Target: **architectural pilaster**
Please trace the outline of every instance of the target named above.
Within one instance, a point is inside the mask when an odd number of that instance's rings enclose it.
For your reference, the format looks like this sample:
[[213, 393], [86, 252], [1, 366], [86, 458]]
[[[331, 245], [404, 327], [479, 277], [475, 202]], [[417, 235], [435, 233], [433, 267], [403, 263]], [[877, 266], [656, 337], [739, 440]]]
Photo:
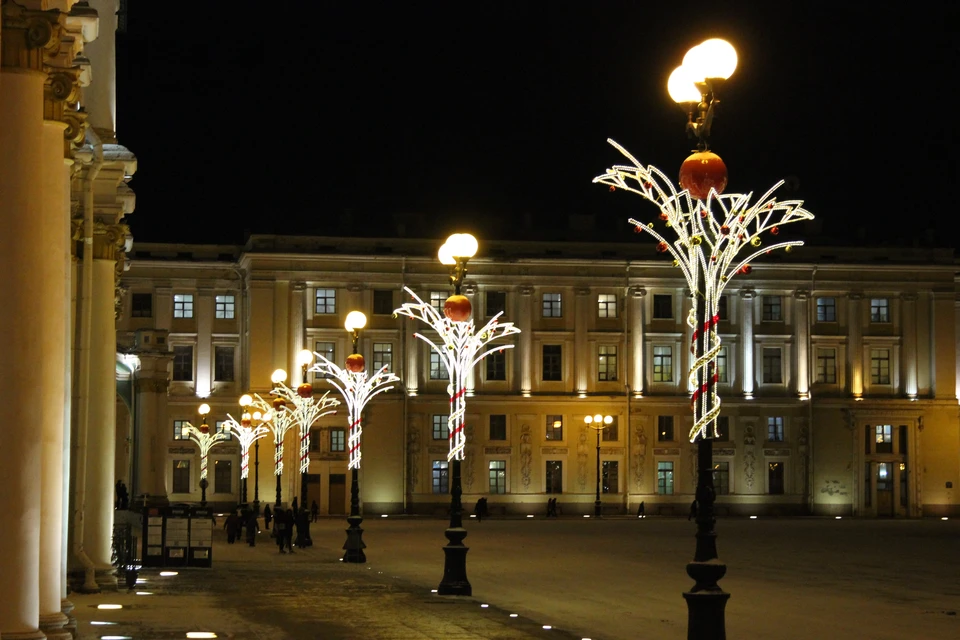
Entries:
[[166, 496], [165, 480], [166, 474], [166, 453], [167, 443], [172, 437], [170, 422], [167, 415], [167, 403], [168, 371], [172, 356], [168, 350], [140, 348], [136, 354], [140, 360], [140, 369], [137, 376], [135, 390], [137, 411], [136, 422], [140, 432], [134, 435], [140, 442], [135, 463], [135, 473], [132, 479], [131, 495], [148, 494], [151, 504]]
[[419, 364], [421, 348], [420, 344], [421, 340], [415, 337], [419, 328], [415, 322], [403, 322], [402, 327], [405, 353], [404, 352], [405, 360], [403, 377], [408, 396], [417, 396], [419, 389], [419, 385], [420, 375]]
[[847, 365], [850, 372], [850, 393], [856, 398], [862, 398], [863, 390], [863, 361], [862, 332], [861, 328], [862, 316], [861, 306], [862, 292], [850, 292], [848, 296], [848, 348], [847, 353], [848, 360]]
[[741, 356], [743, 368], [742, 387], [742, 395], [749, 400], [753, 397], [755, 386], [754, 329], [754, 306], [755, 294], [753, 290], [746, 289], [740, 291], [741, 301], [741, 321], [743, 341]]
[[518, 354], [520, 362], [520, 390], [522, 395], [529, 396], [532, 391], [533, 370], [532, 353], [532, 330], [533, 298], [534, 288], [530, 286], [520, 286], [519, 291], [519, 316], [517, 325], [520, 329], [518, 349]]
[[809, 399], [810, 367], [809, 339], [810, 323], [809, 304], [810, 292], [805, 290], [798, 290], [794, 292], [796, 319], [796, 333], [797, 375], [796, 388], [799, 398], [804, 399]]
[[[291, 387], [295, 388], [304, 381], [301, 367], [297, 365], [297, 354], [304, 349], [305, 339], [305, 302], [306, 284], [302, 282], [292, 282], [291, 287], [291, 299], [289, 319], [290, 357], [291, 369], [289, 377]], [[345, 313], [340, 313], [341, 316], [345, 317]]]
[[117, 13], [119, 9], [119, 0], [88, 0], [91, 9], [95, 10], [99, 17], [99, 31], [101, 35], [84, 47], [84, 53], [91, 63], [94, 70], [89, 86], [84, 89], [91, 123], [100, 139], [107, 143], [116, 143], [116, 43], [115, 35], [118, 24]]
[[207, 398], [213, 388], [214, 374], [213, 367], [212, 338], [213, 323], [215, 312], [215, 301], [213, 288], [198, 288], [197, 293], [196, 318], [197, 326], [196, 359], [196, 395], [201, 398]]
[[641, 397], [645, 389], [644, 364], [644, 328], [645, 324], [644, 311], [644, 299], [647, 291], [642, 287], [630, 287], [629, 292], [629, 317], [630, 361], [631, 365], [630, 382], [634, 396]]
[[918, 393], [917, 360], [917, 327], [916, 322], [917, 308], [917, 293], [902, 293], [901, 298], [901, 317], [902, 345], [901, 354], [903, 371], [904, 391], [909, 398], [915, 399]]
[[[49, 496], [62, 501], [62, 464], [53, 469], [54, 458], [61, 463], [62, 435], [53, 433], [54, 424], [64, 417], [51, 409], [62, 408], [62, 401], [51, 405], [50, 393], [43, 386], [54, 377], [45, 356], [54, 356], [64, 366], [63, 353], [54, 354], [46, 341], [44, 315], [53, 308], [63, 322], [63, 291], [44, 279], [64, 266], [52, 264], [58, 259], [45, 244], [54, 232], [45, 228], [63, 193], [45, 194], [45, 187], [58, 185], [63, 169], [63, 142], [58, 142], [56, 154], [49, 154], [50, 131], [43, 131], [45, 60], [59, 50], [59, 12], [31, 11], [9, 0], [2, 4], [0, 43], [0, 192], [0, 212], [5, 224], [0, 240], [0, 256], [6, 268], [0, 289], [5, 311], [0, 316], [0, 353], [4, 354], [5, 366], [0, 369], [0, 382], [5, 390], [20, 401], [8, 403], [0, 440], [5, 463], [0, 467], [0, 512], [10, 516], [0, 543], [0, 637], [33, 640], [47, 637], [40, 629], [41, 613], [46, 624], [62, 627], [66, 618], [50, 619], [60, 613], [59, 548], [43, 569], [44, 583], [41, 588], [41, 548], [49, 549], [60, 532], [51, 532], [52, 520], [42, 518], [42, 500]], [[52, 340], [62, 346], [64, 334], [62, 327]], [[40, 396], [40, 411], [35, 403], [24, 400]], [[56, 384], [63, 384], [62, 369], [58, 370]], [[55, 172], [48, 185], [45, 173]], [[61, 481], [55, 488], [50, 485], [59, 476]], [[40, 420], [39, 428], [26, 428]]]
[[590, 317], [590, 289], [585, 287], [578, 287], [575, 291], [574, 360], [575, 372], [575, 391], [582, 396], [586, 395], [589, 383], [589, 375], [591, 355], [587, 339], [587, 333]]

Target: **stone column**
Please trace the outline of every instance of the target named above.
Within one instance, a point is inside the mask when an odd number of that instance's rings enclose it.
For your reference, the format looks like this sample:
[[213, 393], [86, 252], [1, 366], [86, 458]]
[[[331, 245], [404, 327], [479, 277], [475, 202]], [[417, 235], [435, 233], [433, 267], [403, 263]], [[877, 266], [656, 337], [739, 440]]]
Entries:
[[[39, 628], [40, 603], [41, 491], [54, 492], [47, 484], [56, 472], [49, 468], [53, 434], [43, 426], [45, 421], [53, 424], [54, 416], [42, 408], [50, 399], [43, 385], [52, 377], [42, 358], [51, 354], [45, 339], [59, 343], [64, 334], [45, 336], [44, 314], [58, 291], [57, 303], [63, 303], [62, 289], [50, 289], [44, 277], [56, 268], [46, 263], [55, 259], [44, 244], [47, 223], [44, 194], [44, 161], [49, 161], [49, 154], [44, 153], [44, 57], [59, 47], [56, 15], [27, 10], [12, 2], [3, 4], [0, 64], [0, 210], [5, 227], [0, 237], [0, 258], [5, 266], [5, 276], [0, 283], [3, 312], [0, 316], [0, 349], [6, 366], [0, 368], [0, 384], [15, 401], [7, 403], [5, 419], [0, 429], [0, 449], [4, 461], [0, 468], [0, 513], [7, 514], [7, 522], [0, 540], [0, 637], [21, 640], [46, 638]], [[56, 166], [46, 168], [61, 175], [62, 137]], [[49, 612], [49, 597], [43, 597], [44, 614]], [[46, 467], [42, 462], [42, 451], [48, 454]]]
[[196, 354], [197, 361], [195, 390], [198, 398], [207, 398], [211, 393], [214, 378], [212, 344], [212, 331], [215, 312], [214, 291], [209, 288], [200, 288], [197, 292], [197, 303], [195, 311], [197, 331]]
[[91, 60], [93, 71], [90, 85], [84, 89], [85, 99], [85, 108], [90, 112], [89, 121], [104, 142], [115, 141], [116, 130], [116, 58], [115, 35], [118, 24], [117, 12], [119, 8], [119, 0], [88, 0], [90, 6], [98, 13], [100, 37], [84, 46], [84, 54]]
[[520, 390], [522, 395], [529, 396], [532, 391], [533, 373], [532, 350], [532, 338], [533, 298], [534, 288], [530, 286], [520, 286], [519, 291], [519, 316], [517, 324], [520, 330], [518, 345], [518, 356], [520, 360]]
[[588, 389], [591, 354], [587, 338], [587, 334], [590, 317], [590, 289], [585, 287], [577, 287], [575, 291], [574, 334], [574, 364], [575, 368], [574, 387], [575, 392], [582, 396], [586, 395]]
[[[404, 373], [403, 377], [408, 396], [415, 396], [418, 394], [420, 377], [421, 373], [419, 370], [419, 356], [421, 349], [421, 340], [415, 337], [419, 327], [418, 323], [413, 321], [405, 321], [402, 325], [403, 336], [405, 348], [404, 356], [405, 360]], [[402, 292], [403, 301], [406, 301], [407, 292]], [[410, 289], [415, 291], [411, 285]]]
[[861, 306], [862, 292], [850, 292], [848, 296], [848, 365], [850, 373], [850, 391], [854, 398], [861, 398], [863, 393], [863, 353], [861, 324], [862, 320], [861, 313]]
[[810, 355], [808, 346], [810, 325], [809, 304], [810, 291], [798, 290], [793, 294], [796, 301], [795, 309], [796, 313], [796, 329], [797, 343], [796, 347], [797, 363], [797, 375], [796, 388], [798, 395], [801, 399], [809, 399], [810, 368]]
[[[462, 294], [466, 296], [469, 300], [473, 311], [472, 315], [475, 325], [478, 329], [483, 326], [482, 317], [478, 315], [478, 309], [476, 301], [477, 293], [477, 287], [473, 284], [464, 284], [461, 289]], [[468, 374], [466, 381], [466, 393], [468, 397], [474, 396], [476, 388], [476, 369], [485, 365], [482, 360], [476, 367], [472, 368]]]
[[630, 343], [629, 351], [630, 355], [630, 382], [633, 394], [637, 397], [641, 396], [645, 388], [644, 363], [644, 321], [644, 299], [647, 291], [642, 287], [630, 287], [629, 292], [629, 318], [630, 326], [628, 327]]
[[112, 587], [117, 584], [111, 560], [112, 527], [114, 518], [116, 423], [116, 342], [115, 305], [118, 259], [123, 260], [122, 252], [127, 230], [125, 225], [95, 223], [93, 254], [91, 331], [89, 384], [86, 483], [86, 500], [84, 518], [83, 548], [95, 566], [97, 585]]
[[151, 503], [157, 502], [157, 498], [166, 499], [166, 455], [167, 443], [172, 437], [172, 424], [168, 420], [166, 399], [168, 383], [168, 369], [173, 355], [168, 351], [140, 349], [137, 354], [140, 359], [140, 370], [137, 376], [135, 392], [138, 415], [135, 422], [139, 425], [139, 433], [135, 434], [140, 443], [136, 465], [138, 473], [132, 480], [131, 495], [149, 494]]
[[[917, 340], [916, 309], [917, 297], [916, 293], [902, 293], [901, 298], [901, 306], [902, 312], [900, 324], [903, 338], [903, 347], [900, 351], [903, 361], [903, 369], [904, 391], [909, 398], [915, 399], [918, 393], [917, 358]], [[895, 490], [899, 491], [899, 483], [895, 483]]]
[[742, 334], [743, 338], [742, 357], [742, 391], [744, 398], [752, 399], [755, 386], [754, 321], [754, 304], [755, 294], [753, 290], [746, 289], [739, 292], [742, 300], [741, 310]]
[[291, 300], [289, 316], [290, 330], [290, 358], [291, 368], [288, 385], [295, 389], [304, 381], [302, 369], [297, 363], [297, 354], [304, 349], [305, 335], [304, 331], [305, 321], [305, 313], [304, 309], [306, 285], [302, 282], [292, 282], [291, 287]]

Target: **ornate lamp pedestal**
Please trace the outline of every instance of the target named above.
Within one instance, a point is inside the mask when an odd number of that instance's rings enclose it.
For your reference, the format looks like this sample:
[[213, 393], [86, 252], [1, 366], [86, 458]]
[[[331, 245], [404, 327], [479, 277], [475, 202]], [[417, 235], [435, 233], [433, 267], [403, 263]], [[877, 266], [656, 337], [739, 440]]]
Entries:
[[201, 489], [201, 504], [200, 502], [201, 507], [206, 507], [206, 491], [209, 485], [208, 481], [205, 477], [200, 479], [199, 485]]
[[363, 520], [359, 507], [359, 489], [358, 468], [352, 468], [351, 505], [350, 515], [347, 519], [349, 526], [346, 530], [347, 538], [342, 548], [346, 551], [341, 559], [345, 562], [358, 563], [366, 563], [366, 557], [363, 550], [366, 546], [362, 539], [363, 530], [360, 526]]
[[463, 541], [467, 535], [467, 531], [462, 525], [462, 511], [461, 462], [458, 458], [451, 461], [452, 482], [451, 493], [451, 514], [450, 525], [445, 531], [445, 536], [449, 542], [443, 548], [445, 559], [443, 577], [438, 588], [438, 595], [472, 595], [472, 587], [468, 580], [466, 573], [466, 556], [469, 548], [464, 545]]

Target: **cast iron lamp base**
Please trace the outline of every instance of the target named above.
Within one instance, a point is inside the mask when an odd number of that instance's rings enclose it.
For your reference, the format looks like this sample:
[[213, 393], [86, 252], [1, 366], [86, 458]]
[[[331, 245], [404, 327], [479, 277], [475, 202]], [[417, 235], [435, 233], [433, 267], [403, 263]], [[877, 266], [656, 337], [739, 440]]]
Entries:
[[363, 519], [360, 515], [351, 515], [346, 519], [350, 525], [346, 530], [347, 538], [342, 548], [345, 550], [342, 560], [343, 562], [358, 563], [366, 563], [366, 558], [363, 550], [366, 546], [362, 539], [363, 529], [359, 526]]
[[438, 595], [459, 595], [472, 596], [472, 587], [467, 578], [466, 571], [466, 556], [469, 548], [462, 544], [467, 534], [466, 529], [452, 527], [445, 530], [445, 535], [450, 542], [443, 548], [445, 556], [444, 575], [438, 589]]

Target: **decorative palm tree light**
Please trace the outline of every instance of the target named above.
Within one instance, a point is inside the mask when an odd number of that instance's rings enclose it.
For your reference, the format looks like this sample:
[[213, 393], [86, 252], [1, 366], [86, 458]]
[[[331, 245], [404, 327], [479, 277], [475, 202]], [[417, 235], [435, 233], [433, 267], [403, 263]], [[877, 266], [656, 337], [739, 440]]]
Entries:
[[464, 430], [466, 398], [466, 381], [475, 364], [491, 353], [514, 347], [510, 344], [487, 348], [492, 341], [521, 332], [512, 323], [499, 321], [501, 311], [477, 332], [471, 316], [472, 306], [469, 298], [461, 294], [461, 287], [467, 272], [466, 266], [469, 259], [474, 256], [478, 248], [477, 240], [471, 234], [453, 234], [438, 251], [440, 262], [451, 267], [450, 281], [455, 293], [444, 302], [444, 312], [442, 317], [431, 304], [423, 302], [410, 288], [403, 287], [416, 302], [401, 305], [394, 313], [425, 322], [439, 335], [439, 344], [419, 333], [414, 335], [428, 344], [444, 364], [449, 376], [450, 415], [448, 421], [448, 437], [449, 443], [448, 462], [452, 468], [450, 523], [445, 533], [449, 543], [444, 547], [445, 557], [444, 575], [437, 591], [442, 595], [472, 595], [472, 588], [466, 576], [466, 555], [468, 548], [462, 543], [467, 534], [462, 524], [461, 483], [461, 463], [465, 455], [466, 436]]
[[601, 473], [600, 450], [601, 433], [613, 423], [613, 416], [597, 414], [593, 416], [587, 415], [584, 419], [586, 426], [596, 431], [597, 436], [596, 453], [597, 451], [596, 464], [596, 482], [595, 517], [600, 518], [602, 515], [601, 490]]
[[207, 421], [207, 416], [210, 412], [210, 406], [205, 403], [199, 406], [198, 412], [202, 419], [199, 429], [187, 421], [184, 430], [190, 439], [194, 441], [200, 449], [201, 459], [201, 469], [199, 485], [201, 489], [201, 507], [206, 507], [206, 491], [209, 484], [207, 479], [208, 463], [208, 454], [215, 445], [229, 439], [229, 432], [211, 433]]
[[[287, 431], [294, 425], [293, 412], [287, 407], [284, 398], [275, 395], [270, 403], [254, 392], [250, 406], [258, 410], [263, 417], [265, 426], [272, 432], [275, 449], [275, 468], [276, 486], [275, 507], [281, 507], [282, 497], [282, 476], [284, 465], [284, 441]], [[282, 370], [276, 370], [272, 375], [271, 380], [275, 387], [286, 379], [286, 372]]]
[[718, 331], [720, 294], [734, 276], [750, 274], [752, 261], [773, 251], [803, 245], [802, 241], [779, 241], [764, 247], [764, 235], [777, 236], [785, 224], [814, 218], [798, 200], [777, 200], [773, 194], [784, 182], [778, 182], [751, 205], [752, 194], [724, 194], [728, 173], [721, 158], [709, 150], [709, 139], [719, 90], [737, 67], [736, 50], [723, 40], [711, 39], [690, 50], [668, 81], [668, 94], [688, 112], [687, 133], [697, 140], [697, 149], [681, 165], [678, 190], [665, 174], [652, 165], [645, 167], [613, 140], [608, 141], [630, 161], [629, 165], [615, 165], [593, 181], [640, 195], [659, 209], [659, 219], [675, 238], [668, 241], [654, 223], [628, 219], [637, 232], [653, 236], [658, 252], [671, 254], [674, 265], [682, 271], [694, 299], [686, 322], [693, 330], [692, 350], [694, 357], [689, 373], [694, 423], [688, 438], [698, 444], [697, 527], [695, 556], [686, 571], [696, 584], [684, 595], [688, 605], [688, 639], [725, 639], [724, 607], [729, 596], [717, 583], [727, 571], [717, 554], [714, 511], [715, 491], [713, 483], [712, 442], [718, 436], [716, 420], [721, 408], [716, 388], [718, 378], [717, 357], [722, 347]]
[[[241, 418], [239, 422], [228, 413], [225, 428], [235, 434], [241, 448], [241, 492], [243, 504], [247, 502], [248, 491], [249, 453], [251, 445], [260, 439], [269, 435], [270, 431], [263, 423], [263, 415], [258, 409], [251, 414], [248, 410], [253, 401], [251, 395], [245, 394], [239, 400], [242, 411]], [[258, 496], [254, 498], [258, 501]]]
[[348, 410], [349, 435], [348, 439], [349, 457], [348, 465], [352, 475], [350, 514], [347, 519], [349, 524], [346, 541], [343, 546], [345, 552], [343, 562], [362, 563], [366, 561], [362, 536], [359, 494], [359, 472], [361, 461], [362, 412], [368, 401], [381, 392], [389, 390], [400, 378], [387, 371], [389, 365], [384, 365], [369, 378], [365, 366], [365, 361], [358, 348], [360, 330], [366, 326], [366, 316], [360, 311], [352, 311], [346, 316], [345, 329], [352, 334], [352, 352], [345, 360], [346, 369], [342, 369], [319, 353], [315, 354], [317, 362], [308, 370], [327, 377], [329, 383], [338, 390], [346, 403]]

